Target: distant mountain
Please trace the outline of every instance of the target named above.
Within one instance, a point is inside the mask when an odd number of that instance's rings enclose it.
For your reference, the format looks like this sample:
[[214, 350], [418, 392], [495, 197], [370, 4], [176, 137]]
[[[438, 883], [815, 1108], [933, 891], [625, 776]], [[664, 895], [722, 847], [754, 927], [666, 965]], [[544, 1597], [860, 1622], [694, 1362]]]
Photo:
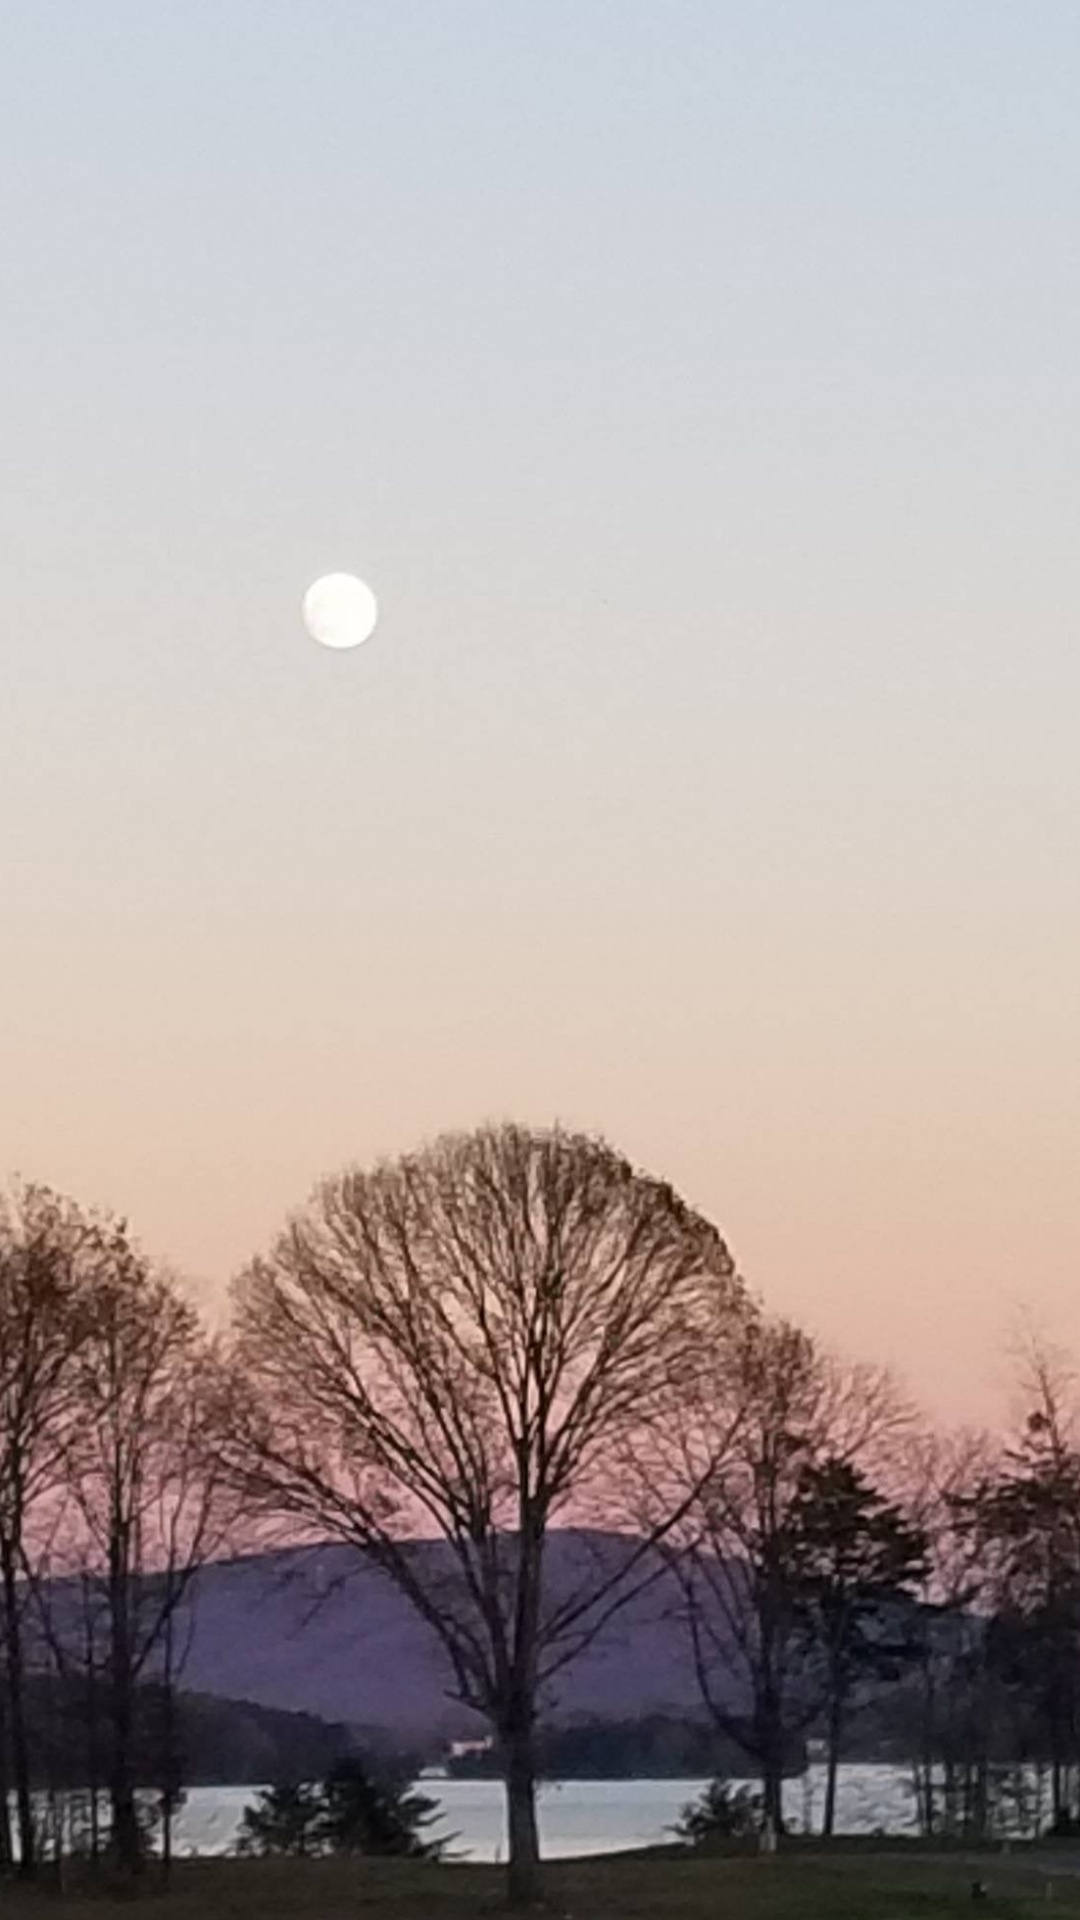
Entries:
[[[202, 1570], [195, 1583], [190, 1647], [181, 1682], [184, 1688], [363, 1725], [398, 1741], [425, 1744], [475, 1730], [476, 1720], [452, 1700], [453, 1679], [437, 1639], [385, 1574], [345, 1547], [327, 1544], [215, 1563]], [[629, 1604], [560, 1678], [551, 1702], [555, 1717], [590, 1716], [624, 1719], [653, 1712], [694, 1712], [701, 1707], [682, 1627], [674, 1617], [679, 1592], [673, 1576], [662, 1571], [653, 1585]], [[552, 1592], [571, 1592], [598, 1563], [616, 1574], [634, 1545], [620, 1536], [566, 1530], [551, 1537], [549, 1565]], [[433, 1581], [447, 1568], [447, 1549], [439, 1542], [417, 1541], [412, 1549]]]

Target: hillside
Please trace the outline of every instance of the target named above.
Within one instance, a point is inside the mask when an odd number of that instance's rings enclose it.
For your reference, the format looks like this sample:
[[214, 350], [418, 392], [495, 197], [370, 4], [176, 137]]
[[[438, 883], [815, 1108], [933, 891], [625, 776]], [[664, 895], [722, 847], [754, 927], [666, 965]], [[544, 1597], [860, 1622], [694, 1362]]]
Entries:
[[[190, 1647], [183, 1677], [184, 1688], [366, 1725], [402, 1741], [424, 1743], [475, 1729], [475, 1721], [452, 1700], [452, 1679], [436, 1639], [384, 1574], [341, 1546], [323, 1545], [214, 1563], [198, 1575]], [[624, 1719], [666, 1709], [692, 1713], [700, 1703], [681, 1628], [673, 1616], [678, 1598], [674, 1581], [663, 1575], [648, 1593], [632, 1601], [564, 1675], [552, 1700], [552, 1712]], [[553, 1591], [569, 1591], [598, 1554], [614, 1570], [628, 1549], [618, 1537], [567, 1531], [552, 1537], [550, 1565]], [[447, 1550], [436, 1542], [416, 1542], [413, 1549], [437, 1578]]]
[[[170, 1715], [162, 1692], [151, 1683], [140, 1690], [136, 1701], [134, 1748], [136, 1776], [146, 1785], [160, 1785], [168, 1769], [167, 1754], [175, 1753], [185, 1785], [246, 1784], [281, 1778], [313, 1778], [324, 1774], [339, 1756], [357, 1744], [373, 1745], [370, 1731], [244, 1700], [180, 1692]], [[83, 1678], [62, 1680], [54, 1674], [30, 1675], [26, 1700], [35, 1786], [83, 1787], [96, 1777], [101, 1780], [107, 1757], [109, 1704], [106, 1682], [90, 1693]]]

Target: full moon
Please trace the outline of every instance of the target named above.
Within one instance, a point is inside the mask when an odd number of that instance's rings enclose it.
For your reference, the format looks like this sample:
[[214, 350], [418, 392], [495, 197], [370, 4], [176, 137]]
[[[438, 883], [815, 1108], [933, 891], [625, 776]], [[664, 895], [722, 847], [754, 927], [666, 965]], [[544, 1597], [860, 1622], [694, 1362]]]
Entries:
[[377, 600], [370, 587], [358, 577], [345, 573], [332, 573], [318, 578], [306, 591], [302, 605], [303, 622], [309, 635], [323, 646], [337, 650], [351, 649], [365, 642], [374, 630], [378, 616]]

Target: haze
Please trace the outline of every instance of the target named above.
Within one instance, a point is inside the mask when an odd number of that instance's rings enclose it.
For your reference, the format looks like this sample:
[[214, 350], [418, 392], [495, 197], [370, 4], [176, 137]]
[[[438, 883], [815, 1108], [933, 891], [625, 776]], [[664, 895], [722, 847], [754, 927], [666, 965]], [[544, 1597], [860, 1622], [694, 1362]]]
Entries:
[[[1011, 1315], [1026, 1302], [1066, 1341], [1076, 1335], [1080, 994], [1078, 557], [1080, 14], [1070, 0], [895, 0], [736, 5], [717, 0], [319, 1], [32, 3], [9, 6], [0, 92], [0, 159], [6, 191], [0, 819], [3, 829], [0, 1164], [119, 1208], [211, 1298], [324, 1171], [503, 1114], [597, 1128], [712, 1213], [767, 1300], [854, 1352], [897, 1363], [934, 1406], [965, 1416], [991, 1406]], [[380, 596], [380, 628], [359, 655], [332, 657], [305, 639], [296, 609], [307, 582], [333, 569], [360, 571]]]

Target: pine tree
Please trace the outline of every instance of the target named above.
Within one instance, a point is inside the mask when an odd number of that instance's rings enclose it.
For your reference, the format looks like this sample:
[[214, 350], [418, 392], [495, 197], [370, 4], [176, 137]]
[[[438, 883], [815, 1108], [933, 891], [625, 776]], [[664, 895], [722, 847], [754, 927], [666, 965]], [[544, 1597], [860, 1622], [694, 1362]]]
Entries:
[[323, 1783], [320, 1794], [320, 1834], [328, 1851], [434, 1859], [443, 1858], [451, 1839], [425, 1840], [423, 1832], [441, 1817], [437, 1802], [410, 1791], [409, 1782], [390, 1773], [374, 1771], [360, 1754], [342, 1757]]
[[236, 1851], [246, 1855], [280, 1855], [309, 1856], [325, 1850], [321, 1828], [324, 1812], [320, 1790], [311, 1784], [281, 1783], [261, 1792], [254, 1804], [244, 1809]]
[[698, 1848], [726, 1840], [750, 1838], [761, 1828], [762, 1797], [745, 1784], [734, 1788], [726, 1779], [716, 1778], [705, 1787], [698, 1799], [683, 1806], [678, 1820], [670, 1830], [683, 1843]]
[[455, 1836], [428, 1840], [424, 1832], [442, 1816], [437, 1802], [411, 1791], [409, 1780], [371, 1767], [362, 1756], [353, 1754], [340, 1759], [323, 1782], [316, 1784], [283, 1783], [264, 1791], [243, 1813], [238, 1849], [242, 1854], [311, 1856], [340, 1853], [442, 1860]]
[[796, 1607], [822, 1664], [828, 1735], [828, 1767], [823, 1832], [831, 1835], [835, 1822], [837, 1772], [845, 1720], [858, 1683], [866, 1677], [892, 1678], [903, 1661], [914, 1657], [917, 1648], [913, 1634], [915, 1593], [926, 1569], [927, 1542], [900, 1508], [888, 1502], [850, 1461], [834, 1458], [804, 1467], [789, 1518], [791, 1563], [796, 1567]]

